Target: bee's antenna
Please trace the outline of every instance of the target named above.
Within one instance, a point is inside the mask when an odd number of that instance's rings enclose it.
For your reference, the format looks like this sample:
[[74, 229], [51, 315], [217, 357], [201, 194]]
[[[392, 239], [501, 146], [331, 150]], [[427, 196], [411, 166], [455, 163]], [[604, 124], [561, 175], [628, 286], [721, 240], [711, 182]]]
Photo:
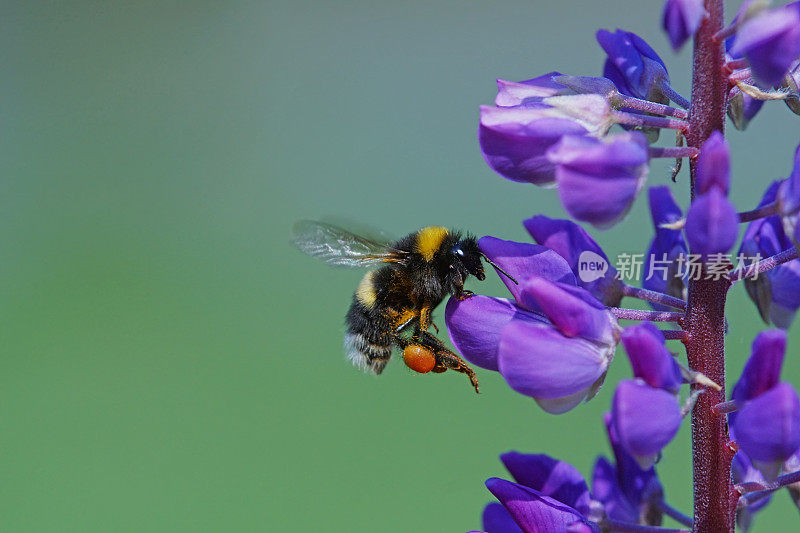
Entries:
[[500, 273], [502, 274], [510, 280], [516, 285], [518, 285], [518, 282], [484, 254], [481, 251], [481, 255], [484, 260], [492, 266]]

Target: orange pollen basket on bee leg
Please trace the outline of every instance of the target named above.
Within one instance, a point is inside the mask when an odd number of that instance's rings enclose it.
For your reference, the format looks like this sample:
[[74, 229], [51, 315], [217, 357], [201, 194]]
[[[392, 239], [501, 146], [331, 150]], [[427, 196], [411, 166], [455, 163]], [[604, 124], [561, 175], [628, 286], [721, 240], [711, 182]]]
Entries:
[[411, 369], [419, 373], [427, 373], [431, 371], [437, 363], [433, 352], [419, 345], [413, 345], [413, 344], [406, 347], [403, 352], [403, 359], [406, 365]]

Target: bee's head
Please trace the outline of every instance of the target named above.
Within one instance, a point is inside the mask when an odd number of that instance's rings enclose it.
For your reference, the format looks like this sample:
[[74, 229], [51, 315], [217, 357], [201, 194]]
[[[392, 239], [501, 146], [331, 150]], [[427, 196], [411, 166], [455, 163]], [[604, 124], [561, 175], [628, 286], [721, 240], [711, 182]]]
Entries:
[[485, 279], [485, 274], [483, 265], [481, 261], [483, 254], [479, 249], [476, 238], [470, 236], [456, 241], [452, 248], [453, 260], [453, 267], [465, 277], [469, 274], [474, 276], [481, 281]]

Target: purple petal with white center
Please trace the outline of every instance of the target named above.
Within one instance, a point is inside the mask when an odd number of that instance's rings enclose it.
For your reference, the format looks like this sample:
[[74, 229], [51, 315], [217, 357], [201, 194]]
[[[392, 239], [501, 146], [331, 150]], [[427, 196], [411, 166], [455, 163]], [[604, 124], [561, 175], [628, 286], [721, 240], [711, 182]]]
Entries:
[[623, 448], [632, 455], [643, 469], [653, 465], [662, 448], [668, 444], [678, 432], [682, 417], [676, 395], [665, 390], [652, 387], [639, 380], [623, 380], [618, 385], [612, 402], [612, 424]]
[[[605, 305], [610, 306], [619, 306], [623, 282], [616, 278], [617, 271], [610, 263], [607, 256], [593, 238], [579, 225], [569, 220], [557, 219], [552, 219], [543, 215], [538, 215], [523, 221], [524, 226], [538, 244], [551, 248], [566, 260], [576, 278], [577, 283]], [[592, 280], [587, 266], [591, 261], [600, 266], [595, 271], [599, 277]]]
[[565, 86], [558, 83], [553, 80], [553, 76], [561, 76], [560, 72], [554, 71], [532, 79], [516, 82], [500, 79], [497, 80], [497, 87], [498, 91], [495, 101], [496, 106], [501, 107], [513, 107], [523, 105], [529, 101], [571, 92]]
[[727, 197], [730, 184], [730, 156], [728, 144], [723, 135], [715, 130], [711, 135], [702, 145], [696, 163], [696, 180], [695, 184], [697, 194], [706, 194], [712, 187], [716, 187]]
[[499, 370], [511, 388], [520, 393], [538, 399], [559, 399], [568, 398], [572, 401], [562, 407], [567, 410], [583, 400], [596, 382], [604, 376], [613, 353], [581, 338], [567, 338], [552, 326], [514, 320], [509, 323], [502, 332], [499, 346], [498, 359]]
[[482, 519], [483, 527], [486, 533], [522, 533], [522, 529], [517, 524], [502, 504], [493, 502], [486, 505], [483, 512]]
[[564, 135], [582, 135], [587, 133], [586, 129], [573, 120], [546, 116], [540, 108], [504, 107], [481, 106], [478, 136], [482, 153], [489, 166], [499, 174], [513, 181], [545, 185], [553, 182], [555, 178], [554, 166], [547, 158], [544, 153]]
[[691, 254], [699, 254], [704, 260], [715, 254], [725, 254], [732, 248], [736, 241], [738, 233], [738, 215], [734, 206], [715, 186], [707, 193], [697, 197], [690, 207], [686, 219], [685, 232]]
[[659, 329], [651, 323], [645, 322], [625, 328], [622, 333], [622, 342], [628, 354], [635, 377], [640, 378], [650, 386], [667, 390], [674, 393], [678, 392], [683, 381], [680, 368], [675, 360], [665, 345], [665, 338]]
[[560, 332], [567, 337], [580, 337], [607, 346], [615, 345], [618, 331], [615, 321], [605, 307], [585, 290], [576, 286], [551, 282], [543, 278], [533, 277], [522, 284], [518, 300], [521, 307], [532, 309], [540, 309]]
[[745, 404], [738, 412], [734, 422], [736, 438], [740, 448], [744, 452], [754, 461], [764, 463], [781, 463], [789, 459], [800, 447], [800, 400], [795, 390], [790, 384], [783, 382]]
[[512, 517], [525, 533], [567, 533], [567, 527], [576, 522], [584, 522], [584, 517], [574, 509], [534, 490], [499, 478], [491, 478], [486, 481], [486, 485], [489, 490], [504, 506]]
[[592, 484], [592, 496], [601, 503], [607, 516], [612, 519], [626, 522], [637, 523], [639, 519], [639, 514], [623, 493], [619, 485], [617, 470], [605, 457], [599, 457], [594, 465]]
[[668, 0], [665, 2], [662, 19], [662, 27], [667, 34], [671, 44], [674, 50], [679, 50], [687, 40], [691, 38], [696, 32], [706, 12], [705, 11], [702, 0]]
[[647, 143], [644, 135], [638, 132], [631, 132], [600, 140], [587, 137], [565, 136], [547, 152], [547, 157], [556, 167], [556, 179], [561, 201], [568, 213], [575, 219], [586, 222], [600, 228], [606, 228], [614, 225], [626, 215], [645, 180], [648, 172], [648, 159]]
[[518, 307], [510, 300], [479, 295], [474, 295], [466, 299], [450, 298], [445, 309], [445, 321], [452, 344], [461, 355], [471, 363], [486, 369], [498, 371], [497, 357], [501, 331], [512, 320], [537, 323], [546, 323], [546, 319], [542, 316], [527, 311]]
[[500, 456], [501, 461], [517, 483], [536, 490], [558, 501], [568, 505], [585, 515], [589, 512], [591, 500], [588, 487], [580, 472], [572, 465], [543, 454], [525, 454], [517, 452], [508, 452]]
[[576, 281], [571, 269], [564, 259], [552, 250], [546, 247], [529, 243], [521, 243], [504, 240], [489, 236], [485, 236], [478, 240], [479, 248], [487, 257], [517, 281], [516, 285], [506, 277], [501, 275], [501, 279], [518, 302], [522, 284], [528, 279], [534, 277], [543, 277], [552, 281], [575, 285]]
[[740, 378], [734, 387], [731, 398], [740, 402], [751, 400], [763, 394], [778, 384], [786, 347], [786, 333], [781, 330], [767, 330], [759, 333], [755, 338], [752, 344], [751, 355], [745, 365]]
[[771, 87], [781, 82], [793, 61], [800, 57], [800, 14], [794, 6], [784, 6], [784, 7], [766, 11], [744, 22], [738, 30], [731, 52], [735, 56], [739, 55], [748, 58], [754, 78], [763, 87]]

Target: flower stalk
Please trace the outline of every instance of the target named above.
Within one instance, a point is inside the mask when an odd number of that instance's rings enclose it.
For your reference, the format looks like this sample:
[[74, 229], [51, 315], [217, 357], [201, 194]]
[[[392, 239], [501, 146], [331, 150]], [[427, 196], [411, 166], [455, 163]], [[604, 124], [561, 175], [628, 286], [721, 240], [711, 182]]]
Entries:
[[[708, 390], [698, 398], [692, 413], [692, 438], [694, 493], [694, 532], [734, 532], [734, 513], [730, 499], [719, 496], [732, 493], [731, 464], [733, 453], [727, 445], [729, 439], [724, 418], [713, 411], [714, 406], [725, 401], [725, 362], [724, 341], [725, 323], [724, 312], [726, 296], [730, 282], [725, 278], [716, 280], [694, 279], [689, 281], [687, 314], [681, 325], [690, 334], [686, 344], [688, 360], [692, 369], [702, 373], [721, 386], [721, 391]], [[702, 22], [694, 41], [694, 48], [690, 126], [687, 136], [687, 145], [699, 148], [715, 131], [724, 132], [724, 122], [728, 81], [723, 75], [725, 57], [723, 44], [714, 37], [723, 29], [723, 0], [705, 0], [704, 4], [708, 15]], [[690, 160], [691, 195], [693, 202], [697, 194], [697, 160]]]

